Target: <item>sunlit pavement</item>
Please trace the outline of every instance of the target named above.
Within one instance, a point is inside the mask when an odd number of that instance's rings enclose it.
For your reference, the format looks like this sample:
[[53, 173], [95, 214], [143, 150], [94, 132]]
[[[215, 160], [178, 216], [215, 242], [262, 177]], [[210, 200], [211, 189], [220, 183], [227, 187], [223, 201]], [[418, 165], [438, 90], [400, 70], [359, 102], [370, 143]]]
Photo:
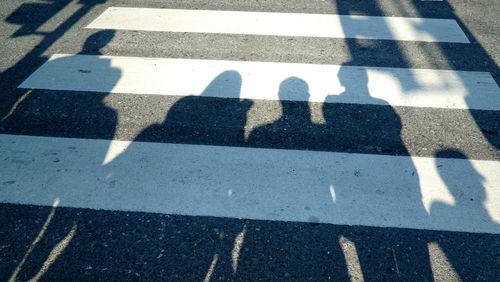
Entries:
[[248, 2], [226, 1], [62, 1], [1, 2], [0, 55], [0, 280], [179, 280], [183, 281], [240, 280], [352, 280], [478, 280], [495, 281], [500, 275], [500, 110], [498, 28], [499, 4], [452, 1], [284, 1]]

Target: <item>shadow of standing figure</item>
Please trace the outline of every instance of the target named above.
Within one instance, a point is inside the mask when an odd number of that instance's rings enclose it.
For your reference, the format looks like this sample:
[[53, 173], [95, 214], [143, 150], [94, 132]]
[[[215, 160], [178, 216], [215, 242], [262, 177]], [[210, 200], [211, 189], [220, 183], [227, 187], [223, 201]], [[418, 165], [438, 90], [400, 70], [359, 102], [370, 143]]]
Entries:
[[[347, 67], [341, 66], [338, 73], [338, 78], [345, 91], [338, 95], [328, 95], [323, 106], [323, 113], [326, 123], [325, 125], [327, 132], [333, 133], [338, 151], [358, 153], [365, 153], [399, 155], [408, 155], [408, 152], [402, 141], [401, 136], [402, 125], [400, 117], [396, 112], [385, 100], [377, 98], [371, 97], [368, 88], [368, 76], [366, 70], [357, 67], [354, 72], [352, 67]], [[345, 101], [353, 101], [353, 103], [345, 103]]]
[[304, 150], [316, 148], [318, 143], [315, 139], [323, 137], [318, 125], [311, 122], [311, 112], [308, 103], [304, 102], [308, 100], [310, 95], [308, 84], [302, 79], [295, 77], [290, 77], [281, 82], [278, 95], [280, 100], [282, 112], [280, 118], [272, 123], [255, 128], [251, 133], [248, 139], [248, 144], [252, 146], [277, 148], [284, 149], [295, 149], [299, 147]]
[[189, 96], [182, 98], [173, 105], [168, 111], [164, 123], [152, 125], [143, 131], [137, 136], [136, 141], [162, 142], [192, 144], [215, 145], [241, 145], [244, 141], [244, 132], [247, 119], [247, 113], [252, 105], [252, 101], [245, 99], [239, 99], [242, 80], [240, 74], [235, 71], [225, 71], [217, 76], [205, 89], [200, 95]]
[[[447, 259], [459, 277], [491, 281], [498, 279], [500, 272], [499, 266], [500, 260], [500, 245], [494, 242], [499, 242], [500, 224], [496, 223], [486, 209], [487, 199], [486, 189], [495, 190], [494, 183], [490, 183], [488, 189], [484, 184], [484, 177], [476, 170], [472, 164], [462, 152], [452, 149], [440, 151], [436, 155], [436, 166], [442, 179], [452, 196], [455, 203], [449, 204], [442, 202], [434, 202], [430, 208], [430, 218], [434, 224], [450, 224], [490, 234], [458, 233], [451, 233], [433, 238], [445, 254]], [[467, 248], [458, 247], [467, 244]]]
[[[486, 196], [485, 188], [483, 185], [484, 177], [477, 172], [465, 155], [459, 151], [453, 150], [444, 150], [436, 153], [436, 165], [443, 181], [446, 185], [456, 204], [451, 205], [440, 202], [432, 203], [430, 210], [431, 220], [437, 224], [444, 223], [452, 223], [458, 226], [463, 225], [463, 218], [474, 218], [475, 225], [487, 225], [496, 226], [497, 232], [500, 232], [500, 226], [494, 222], [485, 208]], [[448, 162], [450, 157], [458, 160], [452, 163]]]
[[[335, 133], [333, 142], [339, 142], [345, 152], [358, 153], [401, 155], [409, 155], [401, 138], [402, 123], [400, 117], [385, 100], [370, 97], [367, 72], [363, 69], [353, 72], [351, 68], [341, 67], [338, 74], [339, 81], [345, 88], [345, 92], [337, 96], [332, 95], [328, 96], [323, 106], [326, 127]], [[384, 164], [392, 171], [390, 175], [394, 178], [389, 181], [382, 171], [377, 175], [372, 175], [372, 171], [355, 171], [353, 175], [328, 180], [337, 195], [335, 205], [343, 212], [348, 211], [361, 216], [360, 220], [367, 223], [384, 219], [389, 222], [394, 219], [401, 222], [408, 222], [405, 227], [428, 221], [428, 215], [423, 205], [419, 179], [416, 168], [411, 158], [399, 158]], [[352, 241], [358, 252], [360, 266], [365, 280], [404, 280], [410, 277], [420, 280], [433, 280], [428, 257], [426, 241], [410, 239], [404, 234], [413, 234], [413, 230], [388, 228], [389, 229], [374, 228], [367, 234], [359, 233], [345, 234], [346, 239]], [[343, 104], [345, 96], [349, 96], [349, 100], [365, 104]], [[363, 182], [364, 175], [371, 175], [372, 179], [367, 182]], [[381, 168], [373, 167], [373, 171], [377, 171]]]

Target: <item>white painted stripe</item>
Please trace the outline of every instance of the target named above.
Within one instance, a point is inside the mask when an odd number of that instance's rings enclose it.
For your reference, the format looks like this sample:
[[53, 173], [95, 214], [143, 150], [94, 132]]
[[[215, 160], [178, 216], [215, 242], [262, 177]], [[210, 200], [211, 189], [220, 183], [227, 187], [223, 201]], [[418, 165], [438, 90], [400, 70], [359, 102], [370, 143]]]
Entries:
[[[97, 209], [153, 212], [158, 213], [303, 222], [319, 222], [323, 223], [492, 233], [500, 234], [500, 162], [490, 161], [373, 155], [285, 150], [133, 142], [125, 151], [128, 142], [114, 141], [111, 154], [120, 154], [111, 163], [103, 165], [102, 160], [110, 146], [109, 141], [4, 135], [0, 135], [0, 202], [51, 206], [57, 197], [61, 206]], [[335, 197], [330, 196], [333, 189]]]
[[[421, 107], [467, 109], [500, 110], [500, 90], [489, 73], [439, 70], [385, 68], [281, 63], [207, 60], [78, 55], [55, 55], [21, 84], [20, 88], [26, 88], [142, 94], [173, 95], [200, 95], [212, 97], [238, 98], [276, 100], [280, 99], [317, 102], [333, 102]], [[303, 91], [297, 78], [286, 84], [285, 90], [279, 95], [280, 83], [291, 77], [297, 77], [308, 83], [309, 95]]]
[[111, 7], [88, 25], [88, 28], [178, 32], [239, 34], [286, 36], [324, 37], [335, 38], [356, 38], [442, 42], [452, 42], [469, 43], [468, 39], [455, 20], [443, 19], [388, 17], [379, 17], [344, 15], [258, 12], [198, 10]]

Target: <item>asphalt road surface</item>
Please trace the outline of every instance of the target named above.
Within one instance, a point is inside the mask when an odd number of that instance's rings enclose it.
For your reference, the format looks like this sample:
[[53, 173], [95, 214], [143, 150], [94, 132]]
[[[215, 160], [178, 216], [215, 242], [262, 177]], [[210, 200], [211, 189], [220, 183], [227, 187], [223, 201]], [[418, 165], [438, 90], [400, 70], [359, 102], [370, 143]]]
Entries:
[[0, 281], [46, 280], [247, 281], [430, 281], [498, 281], [500, 274], [500, 94], [499, 3], [488, 1], [313, 0], [229, 1], [36, 0], [30, 1], [0, 1]]

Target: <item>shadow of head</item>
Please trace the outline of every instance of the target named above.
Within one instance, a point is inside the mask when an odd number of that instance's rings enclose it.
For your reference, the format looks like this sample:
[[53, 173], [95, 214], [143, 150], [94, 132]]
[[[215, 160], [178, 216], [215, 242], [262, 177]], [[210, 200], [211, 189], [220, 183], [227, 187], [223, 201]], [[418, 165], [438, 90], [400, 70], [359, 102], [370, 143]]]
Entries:
[[[439, 151], [436, 155], [436, 165], [439, 173], [442, 179], [448, 187], [448, 189], [455, 199], [457, 205], [461, 202], [468, 202], [473, 201], [479, 204], [483, 202], [486, 197], [485, 190], [483, 185], [484, 177], [476, 171], [472, 164], [463, 153], [457, 150], [450, 149]], [[450, 162], [450, 158], [455, 159], [460, 159], [453, 162]]]
[[353, 89], [356, 89], [356, 96], [370, 96], [368, 90], [368, 77], [367, 72], [364, 68], [348, 67], [342, 66], [339, 70], [337, 75], [340, 83], [345, 89], [344, 94], [354, 93]]
[[280, 84], [278, 96], [281, 101], [309, 101], [309, 91], [308, 84], [303, 80], [299, 78], [295, 77], [289, 77]]
[[213, 97], [220, 98], [239, 98], [241, 89], [242, 79], [240, 74], [236, 71], [230, 70], [232, 71], [225, 71], [220, 74], [215, 78], [212, 81], [205, 89], [201, 94], [201, 96]]
[[82, 48], [82, 52], [89, 53], [96, 53], [96, 52], [100, 54], [100, 50], [110, 43], [113, 38], [115, 34], [115, 30], [103, 30], [93, 34], [87, 38]]

